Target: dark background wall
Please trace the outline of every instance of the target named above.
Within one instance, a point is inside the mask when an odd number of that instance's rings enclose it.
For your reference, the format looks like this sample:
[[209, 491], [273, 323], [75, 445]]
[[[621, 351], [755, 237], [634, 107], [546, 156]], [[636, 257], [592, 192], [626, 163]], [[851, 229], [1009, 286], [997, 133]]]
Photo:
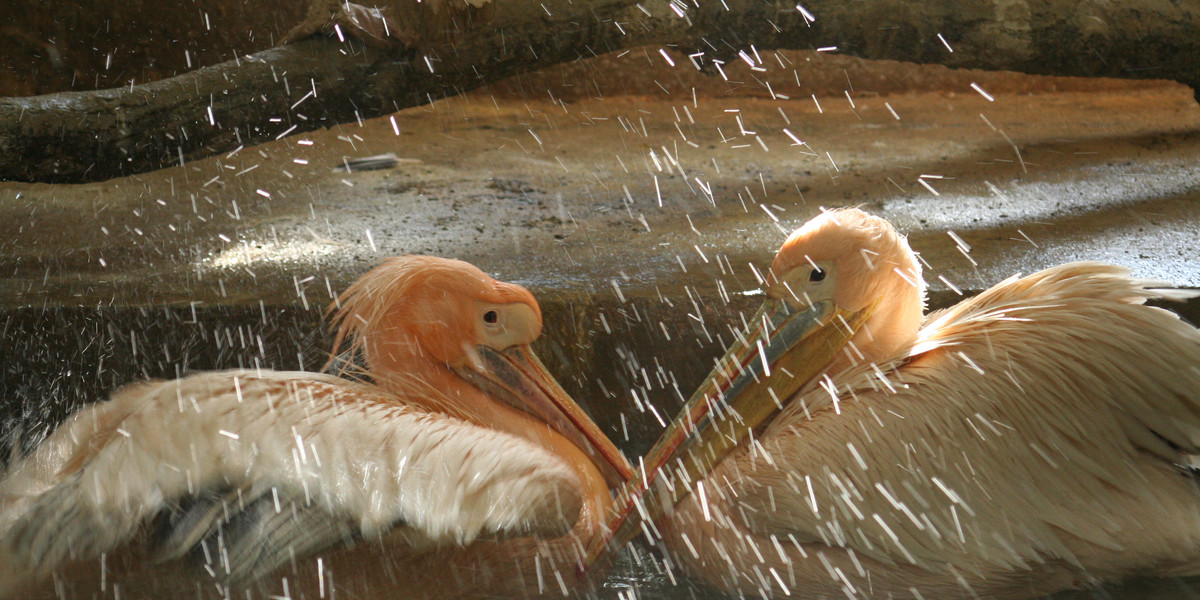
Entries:
[[0, 79], [0, 96], [23, 96], [71, 90], [77, 91], [118, 87], [173, 76], [193, 68], [214, 64], [269, 47], [303, 15], [305, 2], [289, 0], [0, 0]]

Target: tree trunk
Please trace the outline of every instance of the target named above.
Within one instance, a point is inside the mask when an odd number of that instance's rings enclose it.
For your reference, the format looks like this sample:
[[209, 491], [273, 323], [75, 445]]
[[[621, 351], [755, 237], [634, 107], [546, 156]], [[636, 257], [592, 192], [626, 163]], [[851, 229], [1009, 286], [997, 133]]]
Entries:
[[93, 181], [157, 169], [310, 130], [386, 114], [480, 86], [520, 72], [647, 43], [667, 44], [703, 62], [737, 60], [739, 50], [836, 47], [839, 53], [871, 59], [887, 59], [1049, 75], [1173, 79], [1200, 88], [1200, 3], [1175, 0], [1143, 0], [1115, 3], [1104, 0], [855, 0], [745, 0], [641, 2], [634, 0], [496, 0], [487, 23], [465, 33], [457, 43], [384, 51], [328, 39], [310, 39], [164, 80], [126, 88], [0, 99], [0, 179], [53, 182]]

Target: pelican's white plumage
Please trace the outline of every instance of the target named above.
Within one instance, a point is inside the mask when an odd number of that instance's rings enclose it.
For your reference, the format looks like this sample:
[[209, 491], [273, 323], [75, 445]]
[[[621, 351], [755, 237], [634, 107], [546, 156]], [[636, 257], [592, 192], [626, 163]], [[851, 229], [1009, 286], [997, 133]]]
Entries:
[[[1200, 573], [1200, 488], [1186, 464], [1200, 449], [1200, 332], [1170, 312], [1145, 305], [1146, 300], [1184, 295], [1130, 277], [1125, 268], [1076, 262], [1005, 282], [921, 322], [920, 268], [904, 241], [886, 222], [853, 209], [825, 213], [791, 236], [773, 262], [768, 297], [797, 305], [825, 301], [871, 316], [839, 353], [817, 352], [830, 361], [751, 442], [734, 449], [703, 478], [703, 496], [696, 487], [658, 524], [672, 557], [691, 573], [727, 591], [778, 597], [798, 592], [807, 597], [1027, 597], [1134, 576]], [[780, 384], [788, 374], [777, 365], [764, 383]]]
[[[509, 434], [485, 429], [462, 434], [469, 423], [395, 400], [369, 386], [311, 372], [233, 371], [201, 374], [178, 380], [136, 386], [116, 394], [111, 401], [72, 418], [3, 482], [3, 494], [20, 500], [7, 507], [4, 516], [20, 524], [8, 542], [29, 563], [40, 566], [61, 564], [74, 555], [96, 555], [115, 547], [173, 501], [202, 489], [237, 487], [247, 499], [273, 493], [288, 497], [306, 497], [328, 514], [352, 517], [364, 536], [376, 536], [401, 522], [434, 544], [469, 544], [482, 534], [519, 535], [572, 522], [580, 510], [579, 477], [552, 453]], [[95, 447], [90, 457], [81, 457], [79, 439]], [[511, 460], [514, 450], [525, 454], [529, 462]], [[250, 564], [234, 564], [228, 569], [246, 569]], [[0, 523], [8, 531], [13, 523]]]
[[[312, 598], [335, 593], [386, 598], [536, 596], [548, 590], [542, 578], [562, 569], [571, 584], [579, 547], [600, 525], [600, 514], [610, 503], [604, 479], [627, 475], [628, 465], [552, 381], [525, 346], [541, 332], [536, 303], [523, 288], [495, 281], [465, 263], [422, 257], [394, 259], [361, 278], [343, 299], [342, 332], [366, 358], [374, 384], [309, 372], [237, 371], [203, 373], [177, 380], [134, 384], [75, 414], [0, 480], [0, 597], [137, 597], [307, 594]], [[547, 399], [564, 403], [562, 416], [546, 418], [578, 421], [538, 423]]]

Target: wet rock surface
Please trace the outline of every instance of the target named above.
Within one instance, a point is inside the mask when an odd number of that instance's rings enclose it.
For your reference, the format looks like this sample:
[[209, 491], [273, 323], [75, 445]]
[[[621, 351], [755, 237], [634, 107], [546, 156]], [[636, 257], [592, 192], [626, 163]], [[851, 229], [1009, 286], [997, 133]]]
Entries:
[[[945, 306], [1008, 277], [1072, 260], [1105, 260], [1171, 286], [1200, 287], [1200, 111], [1186, 87], [1163, 83], [1086, 82], [896, 66], [833, 62], [809, 68], [817, 87], [757, 85], [747, 72], [739, 82], [679, 77], [649, 57], [635, 84], [594, 66], [563, 68], [379, 119], [245, 148], [221, 157], [135, 177], [86, 185], [0, 184], [0, 342], [5, 347], [0, 387], [3, 428], [33, 440], [70, 410], [131, 380], [234, 367], [320, 369], [333, 340], [322, 324], [322, 311], [348, 283], [384, 256], [421, 252], [465, 259], [502, 279], [526, 284], [543, 303], [547, 328], [536, 349], [552, 371], [632, 457], [645, 450], [707, 370], [743, 312], [757, 306], [755, 269], [764, 270], [786, 234], [825, 207], [859, 206], [894, 221], [926, 262], [932, 307]], [[337, 171], [350, 159], [387, 153], [401, 159], [392, 170]], [[874, 79], [916, 81], [918, 91], [849, 89], [869, 71]], [[1197, 323], [1200, 304], [1173, 306]]]
[[[1011, 276], [1072, 260], [1104, 260], [1175, 286], [1200, 286], [1195, 257], [1200, 249], [1200, 111], [1186, 88], [1174, 84], [1043, 78], [784, 53], [766, 75], [731, 66], [726, 79], [667, 68], [648, 53], [605, 57], [516, 78], [492, 88], [379, 119], [238, 150], [221, 157], [140, 176], [82, 185], [0, 183], [0, 302], [6, 320], [5, 341], [30, 362], [7, 367], [9, 381], [39, 377], [27, 373], [87, 368], [102, 355], [79, 348], [50, 361], [37, 342], [83, 343], [108, 329], [114, 349], [162, 315], [167, 322], [228, 319], [255, 330], [253, 343], [173, 330], [131, 354], [127, 371], [111, 362], [83, 401], [126, 379], [256, 363], [277, 368], [313, 367], [328, 349], [319, 313], [348, 282], [384, 256], [416, 252], [458, 257], [532, 289], [547, 310], [545, 345], [584, 400], [619, 399], [613, 408], [628, 408], [631, 385], [687, 393], [709, 361], [690, 369], [693, 349], [715, 354], [719, 334], [754, 298], [740, 295], [758, 288], [754, 268], [764, 268], [787, 233], [825, 207], [859, 205], [894, 221], [924, 259], [934, 305], [945, 305]], [[400, 158], [393, 169], [346, 172], [348, 160], [390, 153]], [[648, 380], [656, 368], [672, 383], [665, 387]], [[160, 358], [184, 355], [190, 343], [195, 363]], [[286, 331], [272, 330], [272, 319], [287, 321]], [[26, 395], [9, 385], [8, 402]], [[291, 348], [306, 346], [299, 361]]]

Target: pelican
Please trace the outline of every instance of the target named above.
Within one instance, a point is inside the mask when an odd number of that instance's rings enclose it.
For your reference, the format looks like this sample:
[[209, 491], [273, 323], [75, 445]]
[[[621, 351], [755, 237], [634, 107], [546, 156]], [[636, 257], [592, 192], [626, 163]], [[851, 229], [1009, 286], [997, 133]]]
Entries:
[[344, 343], [365, 362], [365, 376], [355, 380], [312, 372], [228, 371], [129, 385], [76, 413], [24, 458], [13, 464], [0, 482], [0, 598], [443, 598], [560, 596], [577, 581], [574, 570], [589, 539], [601, 528], [612, 501], [608, 490], [634, 474], [624, 457], [551, 377], [529, 346], [542, 332], [540, 307], [526, 288], [497, 281], [465, 262], [409, 255], [388, 260], [359, 278], [339, 299], [336, 348]]
[[[646, 458], [643, 470], [619, 495], [612, 542], [625, 542], [645, 528], [675, 566], [714, 586], [738, 595], [858, 598], [1023, 598], [1140, 576], [1200, 574], [1200, 492], [1188, 458], [1200, 451], [1200, 331], [1165, 310], [1144, 305], [1150, 299], [1182, 299], [1195, 294], [1157, 289], [1154, 282], [1132, 279], [1126, 269], [1090, 262], [1071, 263], [1006, 281], [947, 310], [923, 316], [924, 290], [920, 266], [906, 241], [889, 223], [854, 208], [820, 214], [789, 237], [771, 264], [762, 307]], [[606, 544], [602, 537], [591, 547], [590, 560], [604, 562]]]

